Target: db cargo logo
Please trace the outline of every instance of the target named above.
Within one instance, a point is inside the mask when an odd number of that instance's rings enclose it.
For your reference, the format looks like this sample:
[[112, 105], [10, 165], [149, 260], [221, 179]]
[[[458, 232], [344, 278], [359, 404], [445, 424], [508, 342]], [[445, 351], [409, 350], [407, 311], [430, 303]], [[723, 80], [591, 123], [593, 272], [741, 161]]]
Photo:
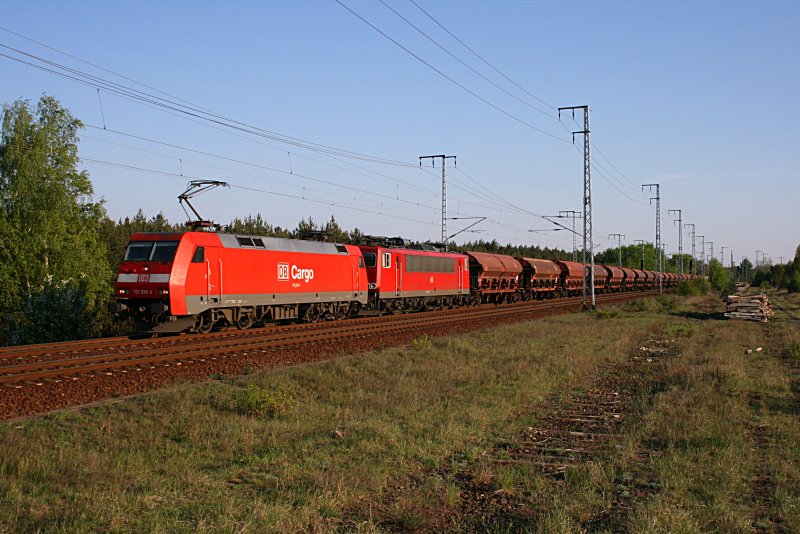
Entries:
[[288, 263], [277, 263], [278, 271], [278, 281], [289, 281], [289, 275], [290, 269]]
[[150, 274], [148, 273], [140, 273], [142, 274], [138, 274], [137, 281], [137, 282], [142, 283], [148, 283], [150, 280]]
[[287, 263], [277, 263], [278, 271], [278, 281], [288, 281], [291, 277], [291, 280], [302, 281], [307, 283], [313, 280], [315, 274], [313, 269], [307, 269], [301, 268], [295, 265], [291, 265]]

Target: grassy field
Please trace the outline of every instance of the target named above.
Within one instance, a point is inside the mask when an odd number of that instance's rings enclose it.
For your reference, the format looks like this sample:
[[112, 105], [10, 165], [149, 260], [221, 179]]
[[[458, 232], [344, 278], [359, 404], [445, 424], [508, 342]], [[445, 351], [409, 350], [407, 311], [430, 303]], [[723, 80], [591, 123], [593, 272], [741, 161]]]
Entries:
[[[9, 531], [263, 532], [421, 530], [431, 529], [568, 532], [601, 528], [642, 532], [775, 530], [800, 531], [800, 432], [797, 390], [790, 387], [800, 350], [800, 301], [781, 296], [781, 310], [769, 325], [718, 320], [719, 303], [708, 297], [668, 298], [638, 302], [594, 315], [573, 314], [445, 338], [420, 338], [409, 347], [385, 349], [313, 364], [178, 387], [110, 405], [0, 425], [0, 528]], [[541, 475], [529, 465], [507, 470], [485, 462], [485, 452], [551, 410], [603, 369], [622, 363], [640, 344], [654, 336], [673, 338], [680, 351], [647, 380], [659, 385], [643, 394], [612, 455], [576, 468], [563, 480]], [[528, 508], [527, 522], [485, 524], [464, 509], [459, 476], [477, 474]], [[627, 508], [601, 527], [591, 521], [615, 503], [620, 479], [646, 480], [648, 489], [627, 500]]]

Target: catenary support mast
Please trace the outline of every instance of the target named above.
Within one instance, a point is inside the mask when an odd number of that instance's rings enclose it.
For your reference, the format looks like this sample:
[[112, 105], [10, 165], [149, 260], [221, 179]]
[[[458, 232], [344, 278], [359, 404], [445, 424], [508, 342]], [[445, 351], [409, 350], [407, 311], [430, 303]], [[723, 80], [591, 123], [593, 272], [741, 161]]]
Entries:
[[[657, 269], [660, 274], [663, 272], [664, 254], [662, 250], [661, 235], [660, 206], [660, 184], [655, 183], [651, 184], [642, 184], [642, 191], [646, 188], [651, 192], [654, 187], [656, 191], [656, 196], [650, 198], [650, 204], [654, 199], [656, 202], [656, 233], [655, 250]], [[661, 277], [659, 274], [659, 293], [663, 292]]]
[[691, 274], [694, 275], [696, 274], [696, 263], [695, 244], [696, 240], [695, 231], [695, 223], [686, 223], [683, 227], [691, 227], [692, 244], [691, 261]]
[[682, 243], [682, 233], [683, 228], [682, 217], [682, 209], [678, 209], [674, 210], [668, 210], [668, 214], [677, 213], [679, 218], [673, 222], [678, 222], [679, 234], [679, 245], [678, 249], [679, 257], [679, 264], [680, 274], [684, 274], [684, 263]]
[[441, 216], [441, 238], [445, 251], [447, 251], [449, 247], [446, 225], [447, 217], [447, 199], [446, 176], [446, 159], [453, 159], [455, 165], [457, 156], [449, 156], [441, 154], [437, 155], [423, 156], [419, 157], [420, 167], [422, 166], [422, 159], [431, 159], [433, 165], [435, 165], [435, 159], [441, 158], [442, 176]]
[[558, 108], [559, 120], [562, 111], [568, 110], [572, 111], [573, 119], [576, 108], [584, 111], [584, 130], [573, 132], [573, 143], [575, 134], [583, 134], [584, 144], [584, 177], [583, 200], [583, 262], [586, 266], [587, 254], [589, 255], [589, 265], [588, 274], [584, 268], [583, 295], [583, 306], [588, 308], [587, 299], [587, 288], [591, 293], [591, 310], [596, 308], [594, 285], [594, 252], [592, 226], [591, 168], [590, 147], [589, 105], [565, 107]]
[[626, 236], [623, 234], [614, 233], [609, 235], [609, 239], [617, 238], [618, 242], [618, 265], [621, 269], [622, 265], [622, 255], [621, 242]]

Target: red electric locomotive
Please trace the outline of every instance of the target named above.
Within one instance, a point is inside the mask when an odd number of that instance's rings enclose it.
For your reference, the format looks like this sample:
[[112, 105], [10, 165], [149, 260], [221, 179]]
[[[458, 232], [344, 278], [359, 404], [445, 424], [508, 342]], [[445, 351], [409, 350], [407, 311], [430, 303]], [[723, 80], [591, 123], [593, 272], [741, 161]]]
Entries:
[[429, 308], [467, 304], [470, 299], [470, 286], [468, 257], [462, 254], [413, 249], [377, 246], [359, 246], [363, 255], [369, 286], [369, 309], [383, 312], [417, 311]]
[[115, 289], [116, 301], [110, 309], [122, 318], [132, 317], [138, 325], [154, 332], [209, 331], [217, 324], [230, 324], [245, 329], [256, 323], [289, 320], [314, 321], [355, 315], [368, 301], [367, 275], [360, 250], [355, 246], [299, 240], [203, 232], [137, 233], [132, 238], [120, 267]]

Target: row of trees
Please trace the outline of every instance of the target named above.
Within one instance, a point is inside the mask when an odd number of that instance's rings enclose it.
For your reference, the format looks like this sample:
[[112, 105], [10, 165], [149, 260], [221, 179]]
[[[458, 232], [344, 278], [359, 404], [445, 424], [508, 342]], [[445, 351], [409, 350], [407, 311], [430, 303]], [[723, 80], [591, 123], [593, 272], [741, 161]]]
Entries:
[[800, 292], [800, 245], [796, 250], [795, 257], [787, 263], [761, 266], [753, 272], [752, 285], [759, 287], [769, 287], [785, 289], [791, 292]]

